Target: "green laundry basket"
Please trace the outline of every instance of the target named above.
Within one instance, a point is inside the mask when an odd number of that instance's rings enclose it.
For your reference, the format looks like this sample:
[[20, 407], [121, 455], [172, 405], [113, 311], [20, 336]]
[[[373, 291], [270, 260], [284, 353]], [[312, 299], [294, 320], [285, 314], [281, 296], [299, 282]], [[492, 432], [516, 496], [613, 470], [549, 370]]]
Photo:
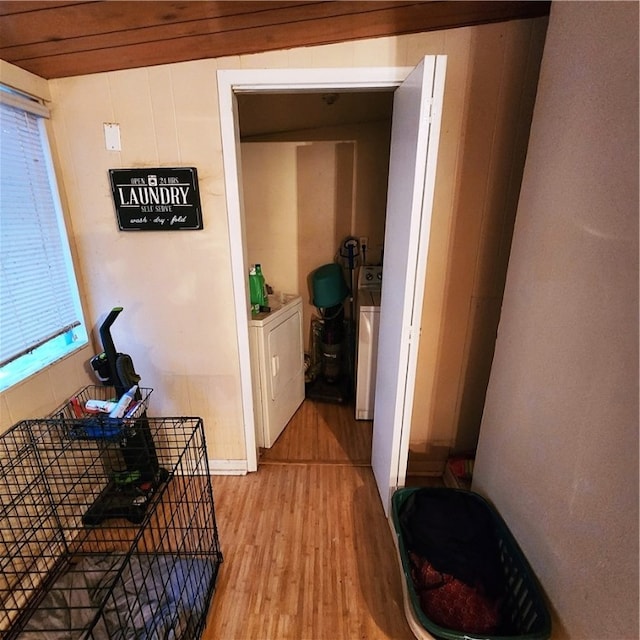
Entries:
[[[409, 623], [417, 638], [435, 638], [439, 640], [547, 640], [551, 634], [551, 620], [538, 583], [529, 564], [503, 519], [489, 503], [476, 493], [459, 489], [432, 487], [426, 488], [412, 487], [397, 490], [392, 497], [392, 519], [404, 582], [403, 589], [405, 596], [405, 611]], [[440, 626], [431, 620], [423, 611], [412, 579], [409, 552], [401, 525], [401, 516], [407, 501], [417, 491], [423, 491], [435, 496], [445, 496], [448, 491], [463, 494], [488, 512], [498, 545], [500, 562], [506, 588], [502, 610], [503, 624], [498, 635], [479, 634], [454, 630]], [[420, 630], [425, 630], [428, 634], [422, 634]]]

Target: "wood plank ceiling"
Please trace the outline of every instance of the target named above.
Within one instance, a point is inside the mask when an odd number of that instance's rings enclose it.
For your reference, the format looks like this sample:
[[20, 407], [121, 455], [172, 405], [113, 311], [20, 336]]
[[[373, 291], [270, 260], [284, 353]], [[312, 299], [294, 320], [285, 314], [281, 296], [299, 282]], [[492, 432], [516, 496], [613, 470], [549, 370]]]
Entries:
[[541, 16], [549, 13], [550, 2], [414, 1], [247, 1], [31, 1], [0, 0], [0, 58], [47, 79], [207, 58], [211, 58], [374, 37], [450, 28], [492, 22]]

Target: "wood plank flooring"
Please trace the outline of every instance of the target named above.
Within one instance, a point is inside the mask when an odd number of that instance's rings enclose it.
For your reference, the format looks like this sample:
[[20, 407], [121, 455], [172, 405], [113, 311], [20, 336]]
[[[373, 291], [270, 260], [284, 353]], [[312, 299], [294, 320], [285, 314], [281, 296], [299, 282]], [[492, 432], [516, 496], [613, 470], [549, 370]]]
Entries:
[[306, 399], [302, 404], [272, 448], [261, 452], [260, 463], [307, 463], [348, 464], [356, 466], [370, 466], [372, 439], [372, 421], [355, 421], [353, 406], [316, 402]]
[[203, 638], [207, 640], [373, 640], [384, 639], [409, 640], [413, 638], [403, 612], [401, 582], [390, 528], [384, 515], [370, 465], [372, 423], [353, 420], [353, 407], [305, 401], [272, 449], [262, 453], [258, 472], [244, 476], [214, 476], [213, 485], [221, 546], [224, 557]]

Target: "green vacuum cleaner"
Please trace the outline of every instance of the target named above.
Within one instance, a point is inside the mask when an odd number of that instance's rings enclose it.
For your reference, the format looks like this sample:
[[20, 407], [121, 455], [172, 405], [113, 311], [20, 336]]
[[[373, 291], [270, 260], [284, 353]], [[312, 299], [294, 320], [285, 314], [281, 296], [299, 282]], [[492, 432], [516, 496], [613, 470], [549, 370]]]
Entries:
[[[83, 516], [83, 524], [90, 526], [98, 525], [107, 518], [125, 518], [138, 525], [144, 518], [147, 506], [157, 487], [168, 479], [169, 473], [160, 466], [146, 414], [144, 410], [141, 415], [130, 421], [107, 417], [91, 417], [84, 425], [83, 438], [99, 440], [115, 442], [121, 454], [124, 468], [113, 471], [109, 481], [100, 494]], [[100, 334], [104, 352], [91, 359], [91, 365], [99, 380], [105, 385], [114, 387], [117, 401], [130, 391], [135, 389], [135, 400], [142, 399], [137, 385], [141, 377], [136, 373], [130, 356], [117, 352], [110, 331], [111, 326], [123, 309], [115, 306], [100, 327]]]

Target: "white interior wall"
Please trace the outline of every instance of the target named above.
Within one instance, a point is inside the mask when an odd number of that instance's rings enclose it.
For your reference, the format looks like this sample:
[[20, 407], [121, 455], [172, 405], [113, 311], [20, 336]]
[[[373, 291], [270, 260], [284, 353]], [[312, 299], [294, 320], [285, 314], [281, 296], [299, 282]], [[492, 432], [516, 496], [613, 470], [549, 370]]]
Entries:
[[296, 189], [298, 200], [298, 218], [299, 222], [297, 243], [300, 248], [299, 260], [298, 281], [299, 292], [303, 299], [303, 332], [308, 333], [311, 319], [311, 314], [315, 312], [311, 299], [311, 289], [308, 283], [309, 275], [317, 268], [332, 261], [336, 246], [336, 231], [338, 224], [338, 169], [336, 159], [337, 144], [333, 142], [315, 142], [308, 145], [297, 146], [297, 157]]
[[245, 234], [247, 246], [247, 259], [250, 264], [260, 262], [266, 281], [276, 292], [297, 294], [303, 298], [303, 316], [304, 348], [309, 349], [310, 320], [313, 314], [318, 314], [312, 303], [308, 280], [310, 274], [318, 267], [332, 261], [336, 250], [336, 229], [339, 215], [337, 150], [339, 142], [305, 142], [246, 142], [241, 145], [243, 180]]
[[241, 144], [241, 156], [244, 188], [245, 230], [247, 249], [247, 259], [250, 264], [261, 263], [267, 282], [278, 292], [298, 294], [298, 225], [297, 172], [297, 144], [285, 142], [261, 143], [257, 142]]
[[494, 360], [481, 429], [473, 487], [490, 498], [506, 520], [534, 568], [556, 612], [554, 638], [638, 639], [638, 63], [638, 3], [553, 3], [543, 61]]
[[[365, 236], [369, 239], [367, 264], [381, 264], [386, 210], [386, 199], [391, 121], [391, 114], [389, 110], [388, 120], [370, 121], [355, 124], [319, 125], [312, 129], [296, 130], [260, 135], [258, 141], [279, 143], [308, 141], [310, 143], [340, 141], [336, 147], [335, 160], [337, 164], [336, 178], [340, 184], [316, 186], [315, 191], [328, 188], [332, 193], [335, 189], [336, 201], [327, 212], [336, 212], [334, 246], [329, 248], [329, 256], [336, 252], [341, 241], [348, 235]], [[362, 103], [367, 104], [368, 94], [360, 94]], [[243, 148], [257, 142], [243, 143]], [[295, 97], [290, 108], [295, 108]], [[305, 251], [314, 247], [301, 247]], [[311, 243], [315, 245], [315, 239], [311, 237]], [[247, 185], [252, 185], [250, 177]], [[309, 187], [313, 191], [313, 182]]]

